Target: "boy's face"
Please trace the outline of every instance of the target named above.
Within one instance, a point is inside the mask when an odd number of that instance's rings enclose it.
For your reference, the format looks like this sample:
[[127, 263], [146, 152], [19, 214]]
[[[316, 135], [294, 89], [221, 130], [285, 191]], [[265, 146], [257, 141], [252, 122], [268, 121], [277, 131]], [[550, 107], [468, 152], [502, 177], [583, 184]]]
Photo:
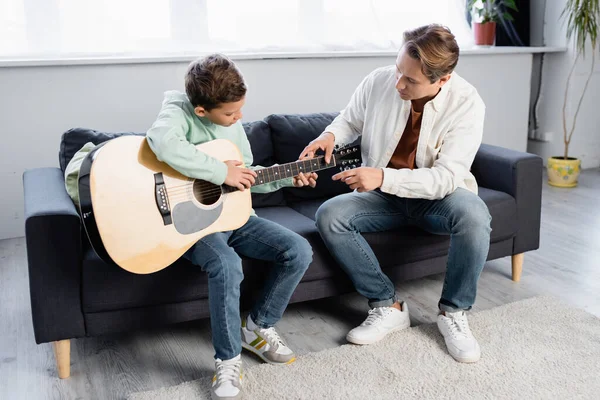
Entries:
[[200, 117], [205, 117], [215, 124], [228, 127], [236, 123], [243, 115], [241, 110], [245, 103], [245, 97], [236, 102], [224, 103], [221, 104], [217, 107], [209, 111], [200, 106], [196, 107], [194, 111]]

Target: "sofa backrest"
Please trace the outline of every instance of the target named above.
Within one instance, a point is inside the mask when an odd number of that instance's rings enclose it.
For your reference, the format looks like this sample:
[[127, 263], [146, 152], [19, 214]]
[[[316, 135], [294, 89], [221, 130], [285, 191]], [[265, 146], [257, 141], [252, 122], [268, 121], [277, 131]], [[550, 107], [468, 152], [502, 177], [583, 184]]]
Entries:
[[[264, 119], [270, 127], [275, 159], [278, 164], [296, 161], [302, 151], [308, 143], [319, 136], [339, 113], [316, 113], [314, 114], [273, 114]], [[339, 171], [338, 167], [320, 171], [317, 185], [314, 189], [300, 188], [284, 188], [283, 191], [286, 201], [290, 203], [308, 199], [327, 198], [340, 194], [350, 192], [348, 186], [338, 181], [334, 181], [330, 178]], [[357, 152], [358, 158], [361, 152]]]
[[145, 133], [123, 132], [116, 132], [110, 133], [84, 128], [72, 128], [62, 134], [59, 153], [59, 164], [62, 171], [64, 173], [68, 164], [78, 150], [79, 151], [87, 142], [91, 142], [97, 145], [111, 139], [124, 135], [145, 135]]
[[[308, 143], [322, 133], [324, 129], [335, 117], [338, 113], [320, 113], [318, 114], [277, 114], [271, 115], [264, 120], [255, 121], [243, 124], [250, 143], [253, 154], [253, 165], [270, 166], [276, 163], [280, 164], [297, 160], [300, 153]], [[303, 188], [287, 188], [273, 193], [263, 194], [252, 194], [253, 202], [253, 207], [278, 206], [305, 199], [325, 198], [350, 191], [346, 185], [331, 180], [331, 176], [340, 170], [332, 169], [320, 171], [317, 187], [313, 189]], [[63, 133], [61, 140], [59, 155], [60, 168], [64, 172], [69, 162], [77, 151], [87, 142], [91, 142], [97, 145], [108, 140], [124, 135], [145, 135], [145, 133], [133, 132], [105, 132], [84, 128], [73, 128]]]

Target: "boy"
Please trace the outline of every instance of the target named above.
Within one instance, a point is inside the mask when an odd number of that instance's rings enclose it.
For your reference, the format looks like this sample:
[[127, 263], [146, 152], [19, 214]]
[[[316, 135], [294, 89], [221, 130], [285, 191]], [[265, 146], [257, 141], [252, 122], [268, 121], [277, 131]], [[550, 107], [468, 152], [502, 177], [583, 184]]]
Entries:
[[[287, 364], [295, 361], [295, 354], [282, 340], [274, 328], [275, 323], [280, 319], [292, 294], [312, 260], [312, 250], [308, 242], [297, 234], [275, 223], [257, 216], [253, 211], [247, 223], [237, 230], [207, 235], [196, 244], [183, 256], [208, 273], [210, 318], [215, 352], [215, 374], [212, 384], [212, 399], [238, 399], [242, 397], [241, 351], [242, 347], [256, 354], [265, 361], [274, 364]], [[243, 77], [233, 62], [222, 55], [214, 54], [191, 63], [185, 77], [185, 94], [173, 91], [167, 92], [157, 119], [147, 133], [147, 142], [158, 158], [186, 176], [204, 180], [217, 185], [225, 184], [242, 190], [249, 189], [255, 180], [256, 174], [252, 169], [240, 167], [238, 161], [220, 161], [197, 150], [195, 145], [219, 138], [225, 138], [235, 143], [243, 154], [244, 164], [250, 166], [253, 160], [249, 142], [240, 121], [247, 91]], [[240, 284], [243, 278], [241, 256], [275, 262], [274, 267], [266, 278], [264, 292], [248, 316], [240, 321], [239, 308]], [[285, 186], [316, 186], [317, 174], [311, 173], [251, 188], [252, 192], [271, 192]]]

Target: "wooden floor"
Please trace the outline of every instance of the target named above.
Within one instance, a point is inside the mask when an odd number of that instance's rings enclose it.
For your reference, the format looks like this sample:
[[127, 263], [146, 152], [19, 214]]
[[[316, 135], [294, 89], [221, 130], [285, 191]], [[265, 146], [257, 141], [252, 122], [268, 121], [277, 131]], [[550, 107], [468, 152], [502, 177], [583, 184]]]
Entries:
[[[71, 376], [68, 380], [58, 380], [51, 344], [35, 345], [31, 320], [24, 238], [0, 241], [0, 399], [122, 399], [133, 392], [174, 385], [211, 374], [213, 369], [211, 337], [207, 320], [162, 329], [72, 341]], [[600, 317], [600, 205], [600, 170], [587, 170], [581, 175], [579, 188], [571, 189], [556, 189], [544, 184], [541, 246], [539, 250], [525, 255], [524, 270], [521, 283], [513, 283], [510, 278], [510, 257], [487, 263], [480, 280], [474, 312], [541, 294], [553, 295]], [[365, 318], [367, 303], [356, 294], [290, 306], [277, 329], [299, 354], [332, 348], [344, 343], [346, 332]], [[434, 321], [443, 278], [442, 274], [399, 284], [398, 289], [410, 306], [413, 325]], [[247, 365], [257, 364], [257, 358], [245, 355]]]

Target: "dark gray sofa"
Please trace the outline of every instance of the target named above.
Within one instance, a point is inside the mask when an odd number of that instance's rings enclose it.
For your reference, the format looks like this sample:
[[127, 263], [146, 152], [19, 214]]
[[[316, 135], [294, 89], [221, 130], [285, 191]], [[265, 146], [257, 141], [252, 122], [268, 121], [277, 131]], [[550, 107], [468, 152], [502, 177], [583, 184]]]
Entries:
[[[37, 343], [53, 342], [58, 355], [59, 377], [69, 376], [69, 340], [209, 317], [207, 277], [184, 259], [155, 274], [137, 275], [101, 261], [91, 248], [83, 230], [76, 208], [66, 193], [63, 178], [64, 170], [72, 155], [87, 141], [99, 143], [125, 133], [106, 133], [77, 128], [64, 133], [60, 144], [59, 167], [42, 168], [25, 171], [23, 178], [25, 202], [25, 226], [33, 326]], [[491, 245], [488, 260], [513, 255], [513, 280], [519, 280], [523, 252], [539, 248], [542, 172], [542, 160], [537, 156], [482, 144], [471, 169], [480, 184], [480, 195], [488, 206], [492, 217]], [[336, 169], [320, 172], [317, 189], [287, 188], [274, 193], [253, 196], [253, 205], [259, 216], [273, 220], [297, 232], [308, 239], [314, 250], [313, 262], [290, 301], [297, 302], [338, 295], [353, 290], [349, 280], [330, 256], [316, 230], [314, 216], [319, 205], [328, 198], [348, 191], [346, 185], [330, 180]], [[415, 228], [409, 228], [398, 231], [365, 235], [387, 274], [396, 281], [417, 278], [444, 271], [449, 242], [448, 237], [432, 235]], [[244, 125], [253, 149], [255, 164], [266, 165], [295, 161], [306, 144], [320, 134], [337, 114], [311, 114], [307, 115], [272, 115], [263, 120]], [[246, 305], [256, 292], [260, 277], [255, 271], [266, 271], [269, 266], [255, 260], [244, 260], [244, 268], [252, 268], [254, 279], [246, 278], [242, 288], [242, 306]]]

